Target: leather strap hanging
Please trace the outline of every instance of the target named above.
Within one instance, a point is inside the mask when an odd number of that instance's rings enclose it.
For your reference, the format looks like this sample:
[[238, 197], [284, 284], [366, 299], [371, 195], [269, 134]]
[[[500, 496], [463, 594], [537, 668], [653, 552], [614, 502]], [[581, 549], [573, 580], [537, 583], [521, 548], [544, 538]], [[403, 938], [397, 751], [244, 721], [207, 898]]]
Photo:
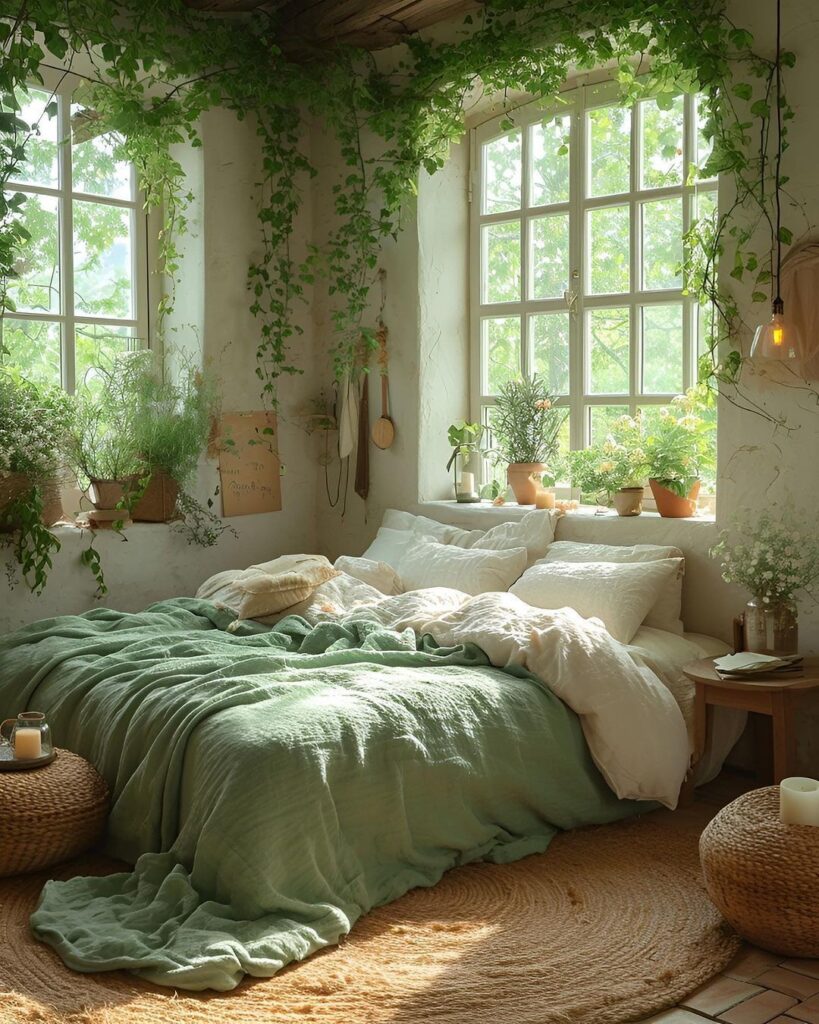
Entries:
[[367, 499], [370, 485], [369, 470], [369, 405], [368, 386], [369, 374], [364, 371], [359, 408], [359, 422], [355, 480], [354, 490], [363, 500]]

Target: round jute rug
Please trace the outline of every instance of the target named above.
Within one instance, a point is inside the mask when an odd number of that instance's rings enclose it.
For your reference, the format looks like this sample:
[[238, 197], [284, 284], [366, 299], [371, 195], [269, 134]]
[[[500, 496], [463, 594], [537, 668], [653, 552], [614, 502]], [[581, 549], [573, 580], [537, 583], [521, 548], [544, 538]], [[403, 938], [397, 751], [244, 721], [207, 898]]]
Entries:
[[[725, 967], [740, 946], [705, 895], [698, 865], [697, 842], [709, 814], [695, 809], [675, 814], [660, 812], [622, 823], [559, 835], [547, 852], [510, 865], [473, 864], [450, 872], [434, 889], [419, 889], [361, 919], [344, 943], [265, 980], [248, 980], [231, 993], [204, 995], [178, 994], [140, 982], [123, 972], [82, 975], [67, 970], [51, 949], [31, 939], [27, 923], [46, 874], [3, 880], [0, 887], [0, 1018], [2, 1024], [362, 1024], [612, 1024], [644, 1018], [676, 1002]], [[84, 859], [51, 874], [55, 877], [114, 870], [112, 862]]]

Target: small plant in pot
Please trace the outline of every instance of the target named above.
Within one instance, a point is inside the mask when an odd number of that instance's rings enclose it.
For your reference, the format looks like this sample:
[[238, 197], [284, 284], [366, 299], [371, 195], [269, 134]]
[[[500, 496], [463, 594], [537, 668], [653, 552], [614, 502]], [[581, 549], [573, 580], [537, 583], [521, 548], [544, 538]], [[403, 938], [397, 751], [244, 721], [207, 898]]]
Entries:
[[659, 414], [646, 431], [644, 444], [649, 474], [649, 482], [660, 516], [673, 518], [686, 518], [695, 515], [702, 478], [713, 471], [715, 460], [714, 455], [713, 426], [704, 416], [707, 399], [697, 387], [673, 400], [670, 407], [660, 409]]
[[62, 517], [60, 494], [63, 443], [72, 423], [74, 411], [72, 399], [60, 388], [36, 384], [11, 371], [0, 368], [0, 533], [4, 542], [8, 544], [28, 586], [38, 594], [45, 586], [53, 555], [60, 549], [60, 542], [49, 527]]
[[514, 493], [518, 504], [535, 504], [536, 496], [541, 487], [541, 480], [548, 463], [555, 459], [559, 446], [559, 433], [568, 412], [555, 407], [555, 400], [540, 377], [535, 374], [531, 377], [515, 379], [502, 386], [493, 411], [492, 430], [498, 461], [507, 463], [507, 480]]
[[478, 503], [481, 499], [476, 483], [480, 469], [480, 461], [491, 454], [491, 449], [480, 446], [485, 430], [479, 422], [471, 423], [464, 420], [460, 420], [450, 425], [448, 432], [448, 440], [452, 448], [452, 453], [446, 467], [448, 473], [451, 469], [454, 475], [454, 487], [456, 500], [461, 503]]
[[570, 472], [573, 485], [580, 488], [583, 499], [599, 504], [614, 505], [619, 516], [636, 516], [642, 513], [643, 483], [647, 470], [646, 456], [641, 444], [641, 425], [639, 417], [622, 416], [614, 425], [612, 431], [601, 444], [569, 453]]

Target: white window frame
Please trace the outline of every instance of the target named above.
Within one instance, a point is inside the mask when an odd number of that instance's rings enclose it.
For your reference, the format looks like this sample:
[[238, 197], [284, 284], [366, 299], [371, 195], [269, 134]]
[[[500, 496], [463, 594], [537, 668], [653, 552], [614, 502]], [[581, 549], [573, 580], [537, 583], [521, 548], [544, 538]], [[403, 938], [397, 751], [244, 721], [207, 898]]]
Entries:
[[[42, 69], [43, 83], [30, 82], [31, 89], [50, 92], [57, 103], [58, 188], [11, 181], [6, 186], [7, 191], [51, 197], [57, 201], [58, 212], [60, 291], [60, 313], [12, 310], [5, 314], [8, 319], [53, 323], [60, 327], [61, 386], [70, 393], [76, 390], [75, 331], [80, 326], [126, 327], [135, 348], [150, 348], [150, 323], [148, 217], [144, 207], [144, 194], [138, 190], [135, 169], [131, 164], [131, 198], [126, 200], [74, 191], [72, 172], [71, 104], [73, 94], [81, 81], [76, 75]], [[131, 269], [133, 308], [133, 318], [105, 317], [76, 313], [74, 301], [73, 203], [81, 201], [113, 206], [130, 211]]]
[[[534, 101], [507, 115], [500, 115], [471, 130], [470, 147], [470, 400], [472, 420], [487, 424], [487, 414], [497, 399], [484, 391], [485, 374], [481, 322], [488, 316], [519, 315], [521, 327], [521, 373], [532, 373], [534, 356], [528, 326], [530, 314], [556, 311], [569, 313], [569, 395], [558, 398], [558, 404], [569, 409], [570, 448], [579, 449], [589, 445], [592, 406], [624, 406], [633, 416], [639, 406], [666, 405], [675, 394], [641, 394], [641, 306], [674, 302], [683, 304], [683, 390], [697, 381], [698, 319], [696, 297], [683, 295], [683, 289], [645, 290], [634, 287], [641, 282], [641, 202], [683, 196], [683, 233], [691, 227], [697, 195], [710, 192], [717, 201], [717, 179], [688, 183], [688, 170], [696, 161], [697, 136], [696, 97], [691, 93], [684, 96], [683, 183], [672, 187], [641, 189], [640, 147], [642, 106], [640, 100], [632, 106], [630, 191], [598, 197], [585, 196], [590, 149], [586, 135], [586, 113], [593, 108], [614, 105], [620, 100], [619, 84], [610, 81], [594, 85], [578, 85], [562, 94], [557, 102]], [[624, 293], [591, 294], [588, 285], [588, 261], [584, 243], [584, 228], [588, 210], [628, 204], [630, 210], [630, 290]], [[586, 312], [593, 308], [628, 307], [630, 311], [629, 393], [616, 394], [590, 393], [589, 347], [584, 335]], [[529, 205], [531, 168], [529, 126], [554, 115], [571, 117], [569, 201], [537, 207]], [[569, 213], [569, 290], [559, 299], [532, 299], [527, 297], [531, 219], [551, 213]], [[521, 224], [521, 301], [486, 303], [481, 302], [481, 227], [486, 224], [519, 220]], [[483, 145], [518, 129], [522, 135], [521, 209], [489, 214], [482, 213]], [[501, 128], [502, 121], [514, 121], [514, 128]]]

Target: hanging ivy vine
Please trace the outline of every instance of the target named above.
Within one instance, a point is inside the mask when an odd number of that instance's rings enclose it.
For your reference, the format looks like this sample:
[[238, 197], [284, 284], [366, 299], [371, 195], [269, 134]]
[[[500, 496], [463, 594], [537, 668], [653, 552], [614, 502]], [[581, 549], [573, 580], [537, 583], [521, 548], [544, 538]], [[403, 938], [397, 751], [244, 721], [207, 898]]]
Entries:
[[[251, 309], [258, 319], [257, 373], [263, 394], [274, 403], [279, 376], [297, 372], [297, 305], [317, 278], [325, 278], [333, 304], [333, 357], [338, 377], [351, 367], [364, 339], [372, 345], [374, 336], [366, 321], [369, 291], [383, 241], [399, 234], [402, 208], [415, 195], [419, 168], [432, 173], [444, 164], [450, 143], [464, 134], [464, 108], [475, 92], [555, 98], [571, 72], [611, 66], [627, 103], [646, 95], [666, 98], [682, 90], [705, 94], [705, 134], [713, 146], [703, 174], [731, 179], [736, 195], [727, 211], [695, 223], [689, 232], [685, 268], [687, 287], [713, 306], [712, 328], [699, 379], [710, 386], [721, 385], [743, 409], [764, 410], [740, 389], [739, 306], [718, 281], [717, 264], [727, 259], [737, 280], [753, 279], [753, 302], [768, 301], [771, 253], [752, 251], [760, 224], [773, 233], [771, 147], [772, 84], [776, 67], [793, 67], [793, 53], [756, 54], [751, 34], [729, 21], [719, 0], [537, 0], [487, 0], [479, 15], [468, 17], [453, 41], [439, 42], [409, 36], [403, 59], [388, 67], [367, 52], [339, 46], [311, 61], [293, 62], [279, 51], [275, 14], [256, 15], [250, 20], [215, 18], [188, 9], [178, 0], [70, 0], [0, 0], [0, 194], [19, 172], [33, 128], [21, 120], [17, 92], [49, 66], [76, 72], [85, 82], [80, 98], [120, 140], [121, 155], [134, 162], [149, 206], [162, 206], [164, 219], [160, 247], [165, 272], [172, 283], [181, 272], [178, 239], [185, 226], [186, 178], [170, 147], [180, 141], [199, 146], [198, 121], [204, 112], [217, 106], [254, 119], [262, 156], [258, 193], [262, 255], [247, 269]], [[332, 185], [335, 218], [326, 242], [298, 260], [294, 257], [294, 228], [310, 179], [317, 174], [305, 143], [311, 118], [319, 118], [346, 169]], [[5, 289], [27, 236], [19, 221], [24, 195], [3, 193], [0, 203], [0, 314], [14, 309]], [[172, 286], [162, 300], [161, 315], [174, 303]], [[782, 111], [785, 127], [793, 114], [785, 101]], [[782, 242], [791, 243], [791, 229], [782, 228]]]

